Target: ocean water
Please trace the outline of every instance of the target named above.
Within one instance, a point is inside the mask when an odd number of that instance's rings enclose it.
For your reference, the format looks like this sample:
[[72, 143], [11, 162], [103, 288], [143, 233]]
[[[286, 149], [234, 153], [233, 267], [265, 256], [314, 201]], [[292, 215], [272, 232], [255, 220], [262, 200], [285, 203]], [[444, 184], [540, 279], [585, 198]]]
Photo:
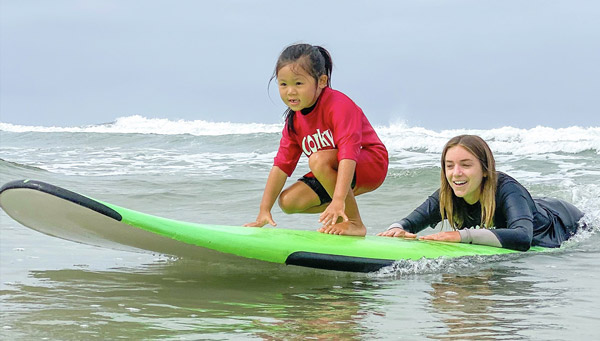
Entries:
[[[495, 153], [498, 168], [522, 182], [535, 197], [548, 196], [570, 201], [587, 213], [583, 219], [592, 229], [578, 234], [560, 248], [547, 253], [447, 260], [401, 262], [374, 274], [356, 274], [253, 262], [244, 267], [223, 263], [209, 264], [161, 255], [118, 251], [79, 244], [47, 236], [21, 226], [2, 211], [0, 215], [0, 340], [133, 339], [189, 340], [254, 339], [446, 339], [565, 340], [596, 339], [600, 328], [600, 148], [600, 127], [585, 127], [520, 129], [508, 127], [486, 130], [458, 130], [436, 131], [399, 124], [375, 127], [390, 152], [390, 169], [385, 183], [377, 190], [357, 198], [369, 234], [376, 234], [414, 209], [439, 186], [439, 155], [444, 144], [450, 137], [464, 133], [478, 134], [486, 139]], [[119, 118], [110, 123], [81, 127], [34, 127], [0, 123], [0, 182], [27, 178], [45, 181], [98, 199], [155, 215], [202, 223], [240, 225], [255, 219], [267, 175], [278, 145], [282, 124], [240, 124], [224, 122], [178, 121], [131, 116]], [[276, 206], [272, 211], [279, 228], [316, 230], [317, 215], [285, 215]], [[304, 156], [289, 184], [308, 169]]]

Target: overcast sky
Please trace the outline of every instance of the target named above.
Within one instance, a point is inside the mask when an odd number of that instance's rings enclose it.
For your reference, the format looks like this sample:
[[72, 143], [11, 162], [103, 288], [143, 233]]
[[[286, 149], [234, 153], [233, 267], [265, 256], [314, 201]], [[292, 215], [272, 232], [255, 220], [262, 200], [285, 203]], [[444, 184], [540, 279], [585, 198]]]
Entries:
[[288, 43], [303, 42], [322, 45], [331, 52], [334, 64], [332, 87], [346, 93], [360, 106], [374, 124], [404, 123], [436, 130], [455, 128], [535, 127], [600, 126], [600, 1], [509, 0], [487, 1], [483, 0], [299, 1], [222, 0], [218, 1], [128, 1], [0, 0], [0, 121], [14, 124], [56, 126], [88, 125], [113, 121], [118, 117], [134, 115], [172, 119], [280, 123], [284, 107], [273, 84], [269, 92], [267, 86], [279, 53]]

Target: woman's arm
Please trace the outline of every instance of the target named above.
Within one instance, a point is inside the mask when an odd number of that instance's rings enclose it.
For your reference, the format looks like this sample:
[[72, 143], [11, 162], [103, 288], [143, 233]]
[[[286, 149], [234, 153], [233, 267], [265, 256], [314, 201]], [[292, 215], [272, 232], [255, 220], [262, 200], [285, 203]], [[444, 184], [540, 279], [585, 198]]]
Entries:
[[[507, 228], [498, 228], [491, 230], [497, 237], [503, 248], [506, 248], [521, 251], [527, 251], [531, 246], [533, 238], [533, 214], [530, 213], [531, 218], [515, 218], [515, 212], [508, 211], [507, 220]], [[528, 207], [522, 207], [513, 211], [521, 211], [525, 210], [531, 212]]]
[[[503, 248], [524, 251], [528, 250], [531, 246], [533, 238], [533, 229], [535, 204], [528, 191], [514, 179], [511, 178], [498, 185], [498, 190], [496, 198], [496, 228], [490, 231], [496, 235]], [[506, 226], [498, 226], [498, 222], [506, 222]]]
[[502, 247], [502, 245], [497, 237], [491, 230], [487, 229], [482, 229], [466, 228], [458, 231], [460, 236], [460, 242], [463, 243], [483, 245], [498, 247]]
[[530, 205], [534, 205], [527, 191], [519, 184], [516, 181], [512, 180], [503, 183], [498, 189], [496, 197], [496, 205], [495, 224], [499, 223], [503, 225], [506, 220], [506, 226], [498, 226], [494, 229], [484, 229], [464, 228], [458, 231], [446, 232], [442, 232], [422, 237], [422, 239], [466, 243], [499, 247], [522, 251], [526, 251], [530, 248], [533, 235], [533, 214]]
[[424, 202], [406, 217], [398, 222], [406, 231], [413, 233], [417, 233], [428, 227], [435, 227], [441, 220], [439, 197], [439, 190], [436, 190], [433, 194], [428, 197]]
[[[396, 236], [413, 238], [416, 233], [428, 227], [433, 227], [441, 221], [441, 216], [439, 210], [439, 189], [431, 195], [418, 207], [406, 217], [399, 221], [392, 224], [387, 231], [377, 234], [381, 236]], [[406, 231], [404, 233], [400, 231], [400, 230]], [[409, 233], [407, 236], [406, 232]]]
[[377, 236], [394, 237], [410, 238], [413, 239], [417, 237], [417, 235], [406, 231], [399, 223], [393, 223], [386, 231], [378, 233]]

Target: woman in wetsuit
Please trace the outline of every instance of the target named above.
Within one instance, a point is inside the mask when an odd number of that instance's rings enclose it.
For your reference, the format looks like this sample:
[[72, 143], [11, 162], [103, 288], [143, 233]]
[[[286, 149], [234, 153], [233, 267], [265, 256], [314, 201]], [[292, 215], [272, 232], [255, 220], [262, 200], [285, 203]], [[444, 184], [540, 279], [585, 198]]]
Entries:
[[495, 161], [492, 153], [486, 142], [477, 135], [461, 135], [450, 139], [444, 147], [441, 159], [441, 187], [422, 204], [405, 218], [391, 225], [387, 231], [379, 233], [378, 236], [416, 238], [416, 233], [428, 227], [433, 227], [445, 219], [455, 230], [419, 237], [419, 239], [480, 244], [525, 251], [532, 246], [556, 247], [576, 233], [579, 227], [578, 221], [584, 214], [572, 204], [556, 199], [533, 199], [528, 191], [516, 180], [504, 173], [495, 171]]

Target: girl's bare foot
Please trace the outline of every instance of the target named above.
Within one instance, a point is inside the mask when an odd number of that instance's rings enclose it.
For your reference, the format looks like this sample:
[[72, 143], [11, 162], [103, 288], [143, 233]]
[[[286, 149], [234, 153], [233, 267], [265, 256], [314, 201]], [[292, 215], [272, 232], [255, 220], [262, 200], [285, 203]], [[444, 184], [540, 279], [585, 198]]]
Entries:
[[346, 221], [348, 222], [343, 222], [322, 227], [317, 230], [320, 232], [330, 234], [342, 235], [365, 236], [366, 234], [366, 227], [360, 222]]

